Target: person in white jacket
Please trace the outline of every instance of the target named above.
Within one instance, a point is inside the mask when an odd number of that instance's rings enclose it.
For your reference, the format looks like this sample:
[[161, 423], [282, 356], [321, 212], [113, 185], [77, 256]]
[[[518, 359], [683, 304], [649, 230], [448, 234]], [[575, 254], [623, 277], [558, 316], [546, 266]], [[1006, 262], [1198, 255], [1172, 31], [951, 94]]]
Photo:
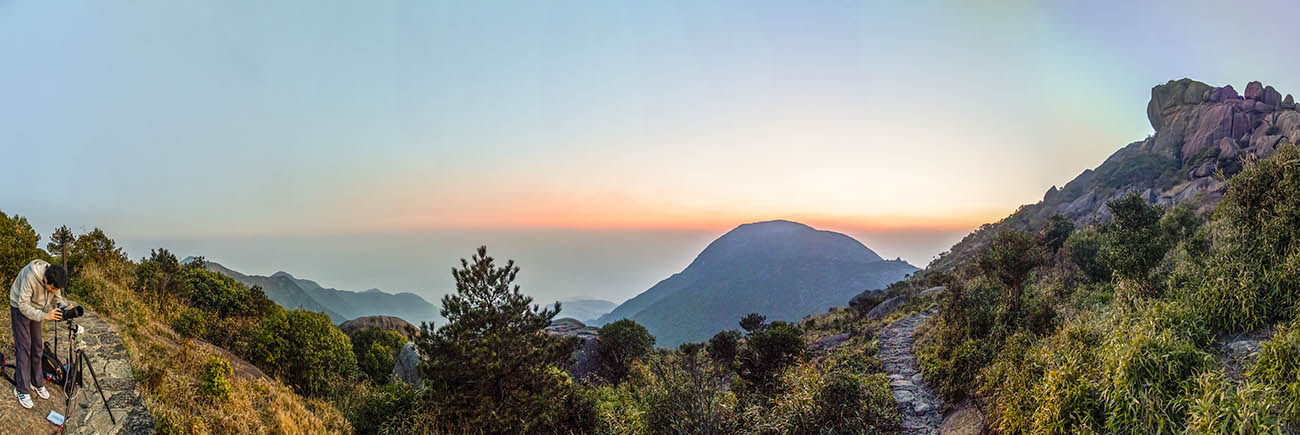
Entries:
[[62, 265], [53, 265], [38, 259], [32, 261], [19, 272], [10, 289], [11, 320], [16, 351], [15, 361], [16, 368], [14, 393], [23, 407], [32, 408], [33, 404], [30, 394], [33, 389], [42, 399], [49, 399], [49, 393], [44, 386], [43, 368], [42, 325], [43, 320], [61, 321], [60, 305], [67, 305], [59, 291], [67, 287], [67, 273]]

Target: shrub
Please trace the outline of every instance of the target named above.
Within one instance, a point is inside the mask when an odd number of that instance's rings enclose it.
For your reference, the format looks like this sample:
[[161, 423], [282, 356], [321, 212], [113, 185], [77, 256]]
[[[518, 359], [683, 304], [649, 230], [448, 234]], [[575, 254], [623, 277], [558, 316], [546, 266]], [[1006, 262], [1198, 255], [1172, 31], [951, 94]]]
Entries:
[[230, 397], [231, 387], [228, 379], [233, 373], [231, 366], [226, 360], [218, 356], [214, 355], [209, 357], [202, 367], [201, 378], [202, 384], [199, 390], [200, 396], [212, 401], [224, 401]]
[[350, 377], [356, 367], [356, 360], [348, 337], [334, 325], [325, 314], [301, 310], [275, 312], [264, 320], [251, 345], [254, 358], [262, 369], [273, 376], [279, 377], [305, 395], [320, 395], [328, 393], [332, 382]]
[[206, 270], [194, 268], [187, 268], [184, 273], [190, 304], [195, 307], [216, 314], [221, 317], [226, 317], [234, 315], [250, 315], [254, 314], [251, 294], [248, 288], [229, 277]]
[[1290, 423], [1300, 423], [1300, 320], [1294, 320], [1291, 325], [1282, 328], [1269, 340], [1262, 344], [1258, 358], [1250, 374], [1252, 378], [1274, 388], [1281, 397], [1282, 408], [1280, 411]]
[[748, 337], [740, 356], [738, 375], [767, 396], [775, 390], [775, 380], [782, 370], [800, 358], [806, 350], [801, 331], [797, 326], [782, 322], [777, 322], [768, 327], [751, 333]]
[[603, 326], [599, 330], [598, 353], [602, 372], [607, 379], [614, 381], [622, 380], [627, 374], [632, 363], [643, 358], [653, 350], [655, 339], [643, 326], [630, 319], [622, 319]]
[[403, 417], [415, 412], [419, 395], [417, 390], [402, 382], [397, 382], [376, 387], [359, 387], [355, 393], [347, 395], [351, 402], [346, 404], [345, 409], [346, 418], [352, 425], [355, 434], [364, 435], [387, 433], [402, 433], [413, 432]]
[[387, 383], [395, 365], [397, 355], [407, 341], [406, 337], [395, 331], [369, 327], [354, 332], [350, 337], [353, 352], [357, 359], [359, 369], [373, 382], [377, 384], [383, 384]]
[[765, 325], [766, 317], [757, 313], [751, 313], [741, 318], [739, 325], [746, 331], [751, 333], [760, 329]]
[[1211, 248], [1205, 256], [1204, 282], [1196, 289], [1192, 303], [1201, 309], [1214, 327], [1229, 330], [1252, 329], [1267, 326], [1294, 315], [1294, 309], [1300, 301], [1300, 166], [1294, 163], [1300, 159], [1300, 148], [1289, 145], [1283, 147], [1271, 158], [1262, 161], [1246, 160], [1243, 170], [1229, 180], [1228, 190], [1207, 227]]
[[727, 389], [728, 380], [723, 369], [711, 363], [698, 348], [689, 353], [666, 352], [649, 360], [640, 381], [645, 386], [639, 391], [645, 403], [644, 425], [653, 433], [740, 433], [740, 420], [737, 411], [739, 401], [735, 394]]
[[1164, 235], [1159, 225], [1164, 210], [1157, 206], [1150, 205], [1136, 193], [1132, 192], [1120, 199], [1108, 201], [1107, 206], [1114, 219], [1104, 227], [1101, 257], [1118, 278], [1126, 280], [1135, 285], [1136, 296], [1148, 296], [1158, 293], [1149, 276], [1150, 271], [1158, 265], [1168, 249], [1168, 240]]
[[188, 338], [201, 338], [206, 336], [207, 330], [207, 318], [204, 312], [195, 308], [185, 308], [172, 322], [172, 328], [183, 337]]
[[1110, 281], [1112, 272], [1110, 268], [1102, 261], [1100, 253], [1102, 240], [1099, 233], [1090, 227], [1070, 233], [1064, 245], [1067, 256], [1073, 265], [1077, 267], [1085, 279], [1093, 283]]
[[1057, 213], [1049, 217], [1048, 221], [1040, 230], [1037, 237], [1037, 243], [1048, 251], [1049, 254], [1055, 254], [1064, 244], [1075, 228], [1073, 221], [1061, 214]]
[[1191, 400], [1187, 425], [1187, 433], [1286, 434], [1284, 423], [1277, 413], [1279, 405], [1285, 406], [1287, 403], [1280, 400], [1272, 390], [1266, 386], [1250, 380], [1234, 386], [1221, 372], [1214, 371], [1205, 373], [1198, 377], [1195, 389], [1200, 392]]
[[729, 366], [734, 363], [738, 352], [740, 332], [735, 330], [726, 330], [715, 334], [708, 342], [707, 347], [707, 351], [710, 357], [715, 361], [725, 366]]
[[1112, 432], [1135, 433], [1151, 433], [1161, 430], [1180, 429], [1186, 421], [1188, 406], [1186, 392], [1192, 385], [1199, 374], [1212, 358], [1176, 331], [1156, 327], [1155, 323], [1148, 320], [1131, 326], [1118, 325], [1128, 333], [1113, 335], [1104, 350], [1105, 359], [1102, 363], [1109, 384], [1101, 391], [1107, 415], [1106, 428]]

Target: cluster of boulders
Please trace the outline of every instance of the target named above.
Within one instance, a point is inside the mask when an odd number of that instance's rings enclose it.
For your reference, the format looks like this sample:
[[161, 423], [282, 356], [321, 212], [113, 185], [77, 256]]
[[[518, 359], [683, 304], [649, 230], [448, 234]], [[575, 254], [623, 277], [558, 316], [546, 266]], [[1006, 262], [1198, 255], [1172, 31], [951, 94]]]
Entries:
[[[1197, 199], [1196, 204], [1203, 211], [1213, 209], [1227, 189], [1226, 179], [1242, 169], [1242, 158], [1249, 156], [1268, 158], [1281, 146], [1300, 141], [1300, 116], [1295, 99], [1259, 82], [1250, 82], [1241, 95], [1231, 86], [1215, 87], [1186, 78], [1153, 87], [1146, 113], [1156, 134], [1141, 141], [1132, 143], [1112, 155], [1096, 170], [1087, 170], [1060, 190], [1053, 186], [1044, 196], [1043, 206], [1033, 210], [1032, 221], [1040, 221], [1058, 212], [1082, 224], [1109, 220], [1107, 202], [1135, 192], [1150, 203], [1168, 207]], [[1176, 174], [1171, 177], [1161, 173], [1133, 175], [1152, 166], [1174, 167]], [[1135, 177], [1124, 185], [1116, 186], [1126, 176]]]

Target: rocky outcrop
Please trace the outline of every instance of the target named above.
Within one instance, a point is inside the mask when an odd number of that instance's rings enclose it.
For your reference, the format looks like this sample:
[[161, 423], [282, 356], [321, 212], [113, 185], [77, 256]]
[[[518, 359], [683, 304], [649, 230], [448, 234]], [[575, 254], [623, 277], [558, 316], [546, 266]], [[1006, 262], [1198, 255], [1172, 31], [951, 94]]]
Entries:
[[355, 332], [359, 330], [371, 327], [398, 332], [409, 339], [418, 333], [418, 329], [410, 323], [400, 318], [392, 316], [363, 316], [342, 323], [338, 326], [344, 333], [350, 336]]
[[418, 368], [419, 363], [423, 360], [418, 351], [418, 349], [413, 342], [408, 342], [402, 348], [397, 357], [394, 368], [392, 373], [395, 378], [400, 380], [415, 388], [422, 388], [423, 384], [423, 380], [419, 373]]
[[570, 318], [555, 319], [545, 330], [551, 334], [565, 337], [569, 337], [579, 340], [579, 345], [573, 354], [573, 362], [565, 371], [574, 379], [579, 381], [589, 376], [597, 370], [599, 364], [598, 353], [599, 336], [597, 328], [588, 326], [575, 319]]
[[1147, 109], [1148, 120], [1155, 131], [1152, 136], [1119, 149], [1095, 169], [1085, 170], [1066, 185], [1049, 190], [1041, 202], [1024, 206], [1009, 218], [973, 233], [953, 247], [950, 254], [934, 263], [941, 269], [951, 267], [955, 258], [969, 258], [998, 232], [1007, 229], [1036, 230], [1051, 216], [1059, 213], [1082, 225], [1107, 221], [1110, 217], [1106, 202], [1134, 192], [1150, 203], [1167, 207], [1182, 204], [1202, 212], [1212, 210], [1222, 198], [1228, 185], [1224, 180], [1242, 170], [1242, 159], [1250, 157], [1266, 158], [1274, 154], [1279, 147], [1300, 141], [1300, 114], [1293, 98], [1259, 82], [1249, 82], [1240, 96], [1232, 86], [1216, 87], [1185, 78], [1153, 87]]
[[870, 310], [866, 315], [867, 318], [872, 319], [884, 317], [892, 313], [902, 306], [906, 301], [906, 297], [901, 295], [899, 296], [892, 297], [882, 302]]

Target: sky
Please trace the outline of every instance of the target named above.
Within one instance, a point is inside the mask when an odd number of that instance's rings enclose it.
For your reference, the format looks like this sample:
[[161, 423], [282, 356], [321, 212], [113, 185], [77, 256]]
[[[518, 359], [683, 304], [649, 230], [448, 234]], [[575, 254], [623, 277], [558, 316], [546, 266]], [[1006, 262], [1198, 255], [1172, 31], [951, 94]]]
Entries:
[[881, 255], [923, 265], [970, 230], [1034, 201], [1126, 144], [1153, 133], [1144, 113], [1151, 86], [1183, 77], [1240, 88], [1257, 79], [1284, 92], [1300, 92], [1300, 33], [1257, 17], [1295, 17], [1300, 6], [1287, 2], [1063, 2], [799, 2], [729, 1], [583, 2], [39, 2], [0, 0], [0, 210], [26, 216], [43, 236], [65, 223], [78, 232], [101, 226], [137, 259], [160, 245], [183, 255], [203, 255], [246, 273], [289, 272], [340, 288], [414, 291], [431, 299], [451, 288], [449, 268], [479, 245], [522, 264], [521, 285], [543, 300], [585, 295], [623, 301], [684, 267], [712, 239], [741, 223], [785, 218], [855, 236]]

